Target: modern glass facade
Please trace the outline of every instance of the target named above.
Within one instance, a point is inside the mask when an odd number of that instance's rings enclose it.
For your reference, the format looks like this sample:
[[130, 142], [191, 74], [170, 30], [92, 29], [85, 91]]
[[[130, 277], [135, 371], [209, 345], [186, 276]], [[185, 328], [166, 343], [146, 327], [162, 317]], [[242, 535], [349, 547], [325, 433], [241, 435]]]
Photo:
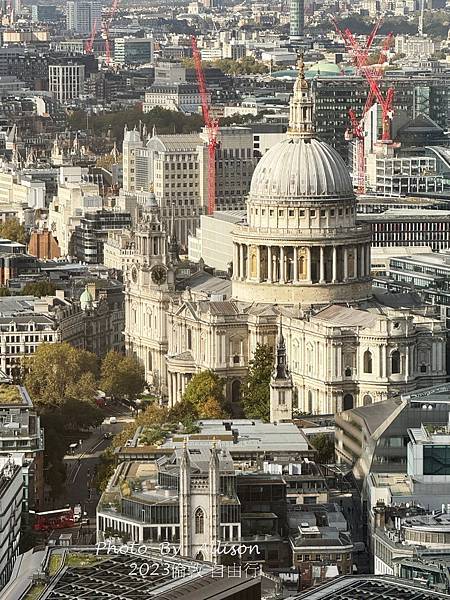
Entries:
[[450, 445], [427, 445], [423, 447], [423, 475], [450, 475]]

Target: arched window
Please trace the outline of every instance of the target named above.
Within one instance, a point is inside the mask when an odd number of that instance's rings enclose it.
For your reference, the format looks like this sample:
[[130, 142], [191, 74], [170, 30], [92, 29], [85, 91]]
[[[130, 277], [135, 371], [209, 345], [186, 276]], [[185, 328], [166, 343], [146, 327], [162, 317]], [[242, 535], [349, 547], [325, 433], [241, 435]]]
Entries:
[[363, 406], [367, 406], [372, 404], [372, 397], [369, 395], [365, 395], [363, 398]]
[[343, 399], [343, 409], [344, 411], [352, 409], [354, 404], [354, 400], [352, 395], [350, 394], [346, 394]]
[[363, 357], [364, 363], [364, 373], [372, 373], [372, 354], [370, 350], [366, 350]]
[[313, 399], [313, 395], [311, 390], [309, 390], [308, 393], [308, 401], [307, 410], [309, 414], [312, 414]]
[[203, 534], [204, 532], [204, 513], [203, 509], [199, 507], [199, 508], [196, 509], [195, 514], [195, 533], [198, 534]]
[[187, 346], [188, 350], [191, 350], [192, 348], [192, 333], [191, 329], [187, 329]]
[[148, 370], [150, 371], [154, 370], [153, 369], [152, 353], [150, 350], [148, 353]]
[[400, 352], [396, 349], [391, 355], [391, 373], [394, 374], [398, 374], [401, 372], [400, 363]]

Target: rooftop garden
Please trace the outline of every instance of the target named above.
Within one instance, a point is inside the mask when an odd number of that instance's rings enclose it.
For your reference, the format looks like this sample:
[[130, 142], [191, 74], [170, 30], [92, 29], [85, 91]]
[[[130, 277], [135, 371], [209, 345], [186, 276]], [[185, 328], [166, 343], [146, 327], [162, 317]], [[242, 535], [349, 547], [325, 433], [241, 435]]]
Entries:
[[10, 384], [0, 384], [0, 404], [22, 404], [22, 398], [18, 386]]

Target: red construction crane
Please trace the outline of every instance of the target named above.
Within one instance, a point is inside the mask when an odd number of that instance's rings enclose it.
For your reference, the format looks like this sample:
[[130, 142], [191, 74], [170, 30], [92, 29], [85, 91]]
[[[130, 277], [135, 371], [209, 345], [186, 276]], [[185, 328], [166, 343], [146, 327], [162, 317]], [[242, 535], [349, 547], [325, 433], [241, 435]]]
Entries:
[[365, 78], [369, 85], [370, 93], [380, 106], [382, 111], [382, 140], [385, 142], [391, 141], [391, 122], [393, 111], [394, 88], [390, 87], [387, 91], [384, 97], [379, 84], [383, 74], [382, 64], [386, 58], [386, 54], [392, 42], [392, 34], [389, 34], [386, 38], [380, 54], [379, 65], [372, 67], [367, 65], [367, 54], [365, 50], [361, 49], [358, 43], [349, 29], [344, 30], [344, 39], [348, 47], [354, 54], [359, 71]]
[[[375, 101], [380, 102], [380, 96], [379, 83], [383, 75], [384, 71], [382, 66], [386, 59], [386, 53], [392, 42], [392, 34], [388, 35], [380, 52], [379, 65], [372, 67], [368, 66], [369, 52], [382, 23], [382, 19], [377, 21], [363, 48], [359, 45], [351, 31], [347, 29], [343, 32], [340, 30], [335, 19], [333, 19], [336, 30], [342, 37], [349, 51], [353, 53], [355, 63], [359, 72], [368, 80], [369, 86], [369, 91], [361, 117], [358, 119], [353, 108], [349, 110], [350, 126], [346, 133], [346, 140], [354, 139], [356, 143], [356, 173], [357, 193], [365, 193], [365, 152], [364, 127], [363, 122], [365, 116]], [[389, 120], [392, 112], [393, 91], [388, 94], [391, 107], [389, 114]], [[385, 103], [380, 103], [382, 110]], [[383, 118], [383, 124], [388, 120]]]
[[105, 40], [106, 64], [110, 66], [111, 60], [111, 46], [109, 33], [111, 24], [114, 18], [117, 11], [120, 0], [113, 0], [109, 13], [103, 23], [102, 30], [103, 28], [103, 36]]
[[97, 19], [95, 19], [93, 25], [91, 32], [90, 37], [86, 42], [85, 47], [85, 53], [87, 54], [91, 54], [93, 50], [93, 47], [95, 38], [97, 31]]
[[202, 63], [201, 54], [198, 48], [196, 37], [192, 35], [192, 46], [194, 62], [196, 71], [199, 90], [201, 98], [203, 118], [208, 138], [208, 214], [213, 214], [216, 202], [216, 150], [218, 143], [217, 139], [219, 127], [219, 121], [211, 117], [208, 92], [207, 91]]

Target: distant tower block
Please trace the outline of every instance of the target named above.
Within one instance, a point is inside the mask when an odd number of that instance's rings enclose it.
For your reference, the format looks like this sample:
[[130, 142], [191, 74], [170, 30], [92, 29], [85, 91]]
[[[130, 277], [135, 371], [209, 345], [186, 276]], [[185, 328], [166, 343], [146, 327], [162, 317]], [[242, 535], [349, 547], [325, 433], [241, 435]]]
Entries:
[[290, 0], [290, 38], [293, 40], [300, 40], [304, 35], [304, 30], [305, 0]]

